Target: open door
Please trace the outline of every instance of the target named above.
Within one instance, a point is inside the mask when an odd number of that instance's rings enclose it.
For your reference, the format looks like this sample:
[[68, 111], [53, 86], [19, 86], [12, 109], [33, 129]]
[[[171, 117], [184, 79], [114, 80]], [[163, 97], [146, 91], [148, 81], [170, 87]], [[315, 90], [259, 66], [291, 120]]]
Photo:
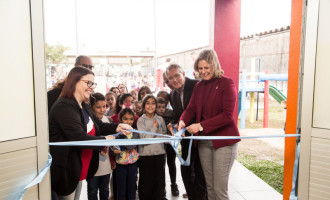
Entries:
[[[43, 4], [42, 0], [0, 0], [0, 24], [1, 30], [0, 45], [1, 74], [0, 83], [1, 87], [0, 120], [1, 127], [0, 142], [0, 199], [17, 199], [18, 194], [22, 191], [24, 187], [30, 183], [42, 169], [48, 158], [48, 121], [45, 70], [44, 47], [43, 14]], [[50, 185], [49, 176], [46, 176], [42, 183], [27, 190], [23, 199], [50, 199]]]
[[330, 194], [329, 190], [330, 186], [330, 101], [329, 83], [330, 75], [329, 59], [330, 55], [330, 25], [328, 21], [330, 18], [330, 0], [316, 0], [314, 1], [308, 1], [304, 14], [305, 18], [304, 28], [305, 32], [305, 36], [301, 43], [305, 51], [302, 57], [303, 67], [302, 105], [301, 120], [301, 154], [299, 168], [299, 172], [298, 193], [299, 199], [330, 199]]

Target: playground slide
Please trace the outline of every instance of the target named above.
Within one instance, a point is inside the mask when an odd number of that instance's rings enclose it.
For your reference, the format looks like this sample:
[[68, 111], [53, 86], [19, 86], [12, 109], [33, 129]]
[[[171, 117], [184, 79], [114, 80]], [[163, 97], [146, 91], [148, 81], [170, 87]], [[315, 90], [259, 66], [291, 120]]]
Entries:
[[270, 85], [269, 88], [269, 94], [279, 103], [280, 103], [284, 100], [286, 101], [287, 99], [285, 95], [282, 94], [284, 93], [282, 93], [275, 87]]

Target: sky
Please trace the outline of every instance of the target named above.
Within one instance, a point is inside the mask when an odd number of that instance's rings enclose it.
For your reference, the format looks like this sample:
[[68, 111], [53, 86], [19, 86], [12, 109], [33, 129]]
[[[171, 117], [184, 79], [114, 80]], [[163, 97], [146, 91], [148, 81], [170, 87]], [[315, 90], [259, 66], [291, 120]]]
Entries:
[[[71, 52], [75, 53], [77, 48], [77, 40], [78, 42], [79, 54], [87, 54], [101, 52], [118, 51], [125, 52], [152, 51], [156, 50], [157, 55], [164, 55], [188, 50], [201, 47], [207, 46], [209, 42], [209, 31], [210, 1], [206, 0], [97, 0], [44, 0], [45, 32], [46, 44], [62, 44], [70, 48]], [[291, 0], [241, 0], [241, 36], [244, 36], [290, 25]]]

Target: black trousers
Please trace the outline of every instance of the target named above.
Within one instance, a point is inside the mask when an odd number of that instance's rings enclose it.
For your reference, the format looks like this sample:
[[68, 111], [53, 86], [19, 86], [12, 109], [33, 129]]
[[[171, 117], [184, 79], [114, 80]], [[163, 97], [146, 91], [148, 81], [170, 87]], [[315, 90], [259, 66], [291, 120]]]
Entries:
[[163, 155], [147, 156], [140, 156], [139, 159], [139, 185], [138, 183], [139, 199], [142, 200], [162, 200], [164, 196], [165, 182], [165, 154], [161, 154]]
[[[182, 166], [181, 164], [181, 173], [183, 181], [188, 197], [189, 200], [203, 200], [207, 199], [207, 194], [206, 183], [205, 179], [201, 165], [198, 152], [198, 149], [193, 146], [195, 145], [192, 145], [191, 152], [191, 159], [190, 166]], [[185, 161], [186, 160], [188, 153], [189, 144], [190, 140], [183, 140], [181, 141], [182, 153], [182, 157]]]
[[167, 164], [169, 171], [169, 173], [171, 181], [172, 184], [176, 183], [176, 165], [175, 160], [176, 158], [176, 154], [174, 150], [170, 144], [166, 144], [166, 152], [167, 160]]

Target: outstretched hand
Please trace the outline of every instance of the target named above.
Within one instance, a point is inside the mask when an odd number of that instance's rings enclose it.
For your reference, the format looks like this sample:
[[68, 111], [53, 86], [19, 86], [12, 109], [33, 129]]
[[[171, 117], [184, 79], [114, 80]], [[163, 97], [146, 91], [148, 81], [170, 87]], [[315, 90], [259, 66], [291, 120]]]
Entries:
[[127, 131], [127, 129], [133, 129], [130, 125], [121, 123], [119, 124], [118, 125], [118, 126], [116, 130], [116, 132], [121, 132], [125, 135], [127, 135], [131, 133], [132, 132]]

